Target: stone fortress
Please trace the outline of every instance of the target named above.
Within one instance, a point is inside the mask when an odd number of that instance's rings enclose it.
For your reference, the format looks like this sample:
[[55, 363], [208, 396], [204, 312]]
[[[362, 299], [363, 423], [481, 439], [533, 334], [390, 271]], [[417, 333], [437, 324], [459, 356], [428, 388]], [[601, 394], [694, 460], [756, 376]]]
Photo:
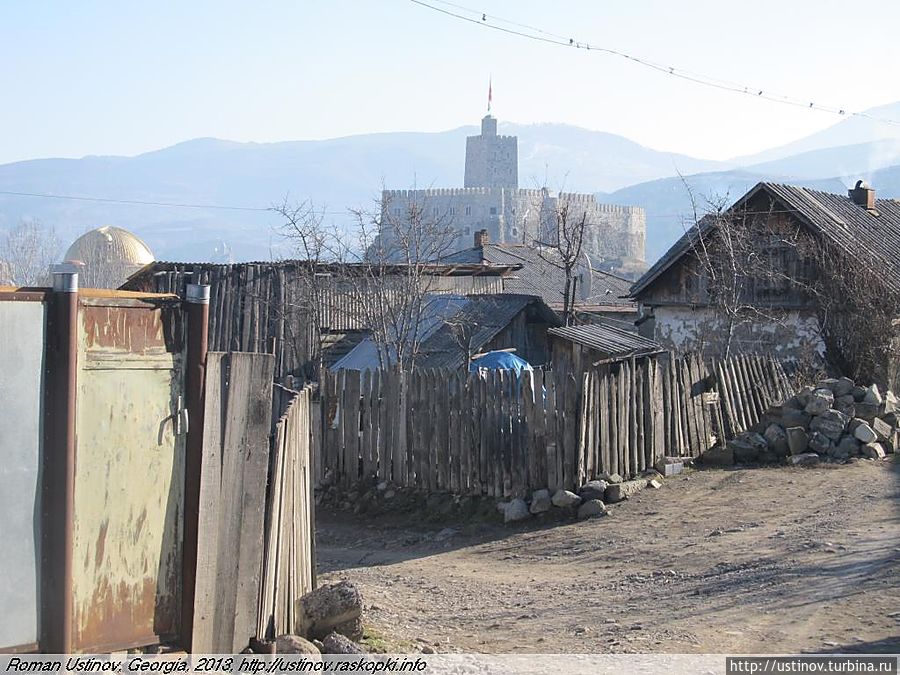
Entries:
[[449, 223], [458, 234], [455, 249], [471, 248], [474, 232], [486, 229], [490, 242], [505, 244], [528, 244], [541, 241], [542, 223], [562, 205], [568, 205], [570, 222], [587, 214], [584, 248], [594, 268], [635, 279], [646, 270], [645, 253], [646, 216], [641, 207], [600, 204], [592, 194], [557, 193], [547, 189], [519, 189], [517, 137], [497, 135], [497, 120], [489, 112], [481, 121], [481, 135], [467, 137], [464, 188], [409, 190], [384, 190], [382, 197], [383, 218], [401, 218], [415, 208], [425, 216]]

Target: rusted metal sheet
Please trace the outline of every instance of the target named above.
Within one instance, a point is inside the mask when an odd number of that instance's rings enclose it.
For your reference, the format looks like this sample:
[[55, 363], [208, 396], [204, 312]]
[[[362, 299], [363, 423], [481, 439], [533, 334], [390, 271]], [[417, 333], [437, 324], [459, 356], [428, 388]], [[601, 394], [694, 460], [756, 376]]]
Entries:
[[105, 651], [178, 638], [180, 609], [185, 433], [183, 367], [183, 340], [179, 307], [156, 306], [135, 300], [106, 302], [83, 300], [79, 320], [79, 360], [73, 554], [73, 648], [79, 651]]
[[37, 295], [29, 298], [8, 294], [4, 299], [16, 302], [0, 302], [0, 402], [0, 516], [0, 568], [3, 578], [0, 588], [0, 651], [37, 644], [39, 636], [38, 616], [40, 568], [40, 501], [39, 482], [43, 432], [42, 413], [46, 306]]

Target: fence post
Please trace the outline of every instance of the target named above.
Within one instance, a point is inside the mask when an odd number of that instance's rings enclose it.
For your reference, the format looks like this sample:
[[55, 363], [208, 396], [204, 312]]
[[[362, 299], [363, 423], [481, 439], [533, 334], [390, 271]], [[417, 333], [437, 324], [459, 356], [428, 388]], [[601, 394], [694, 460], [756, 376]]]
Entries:
[[194, 603], [195, 598], [198, 543], [198, 523], [204, 424], [205, 380], [208, 345], [208, 330], [210, 285], [188, 284], [186, 295], [187, 331], [187, 348], [185, 372], [185, 394], [188, 416], [188, 426], [185, 447], [182, 571], [181, 642], [186, 651], [192, 651]]
[[60, 271], [53, 274], [53, 288], [48, 315], [49, 321], [47, 337], [47, 375], [45, 384], [44, 449], [42, 504], [41, 636], [40, 641], [41, 651], [48, 653], [71, 653], [73, 645], [73, 563], [74, 493], [76, 438], [77, 336], [78, 301], [78, 273], [71, 271]]

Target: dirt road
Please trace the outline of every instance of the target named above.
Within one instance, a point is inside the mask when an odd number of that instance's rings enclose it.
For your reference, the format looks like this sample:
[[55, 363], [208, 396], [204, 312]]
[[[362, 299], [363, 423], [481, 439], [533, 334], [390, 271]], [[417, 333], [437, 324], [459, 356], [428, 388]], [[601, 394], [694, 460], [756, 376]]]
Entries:
[[344, 514], [320, 513], [318, 549], [321, 582], [349, 578], [360, 585], [366, 604], [366, 622], [391, 650], [416, 651], [427, 645], [440, 652], [638, 652], [771, 653], [854, 651], [861, 652], [900, 652], [900, 462], [893, 460], [803, 469], [776, 468], [690, 472], [611, 508], [611, 516], [585, 522], [516, 528], [481, 524], [462, 525], [448, 539], [435, 541], [437, 529], [381, 528], [371, 520], [352, 520]]

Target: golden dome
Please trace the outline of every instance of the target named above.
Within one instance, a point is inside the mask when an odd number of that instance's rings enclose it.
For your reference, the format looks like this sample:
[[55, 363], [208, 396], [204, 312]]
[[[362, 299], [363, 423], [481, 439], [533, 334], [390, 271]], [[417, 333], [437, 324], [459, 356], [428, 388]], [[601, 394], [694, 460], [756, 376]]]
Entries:
[[154, 261], [154, 255], [145, 242], [135, 235], [121, 228], [110, 226], [105, 226], [90, 231], [76, 239], [65, 254], [64, 261], [78, 263], [83, 267], [81, 285], [85, 287], [105, 287], [114, 288], [121, 284], [133, 272]]

